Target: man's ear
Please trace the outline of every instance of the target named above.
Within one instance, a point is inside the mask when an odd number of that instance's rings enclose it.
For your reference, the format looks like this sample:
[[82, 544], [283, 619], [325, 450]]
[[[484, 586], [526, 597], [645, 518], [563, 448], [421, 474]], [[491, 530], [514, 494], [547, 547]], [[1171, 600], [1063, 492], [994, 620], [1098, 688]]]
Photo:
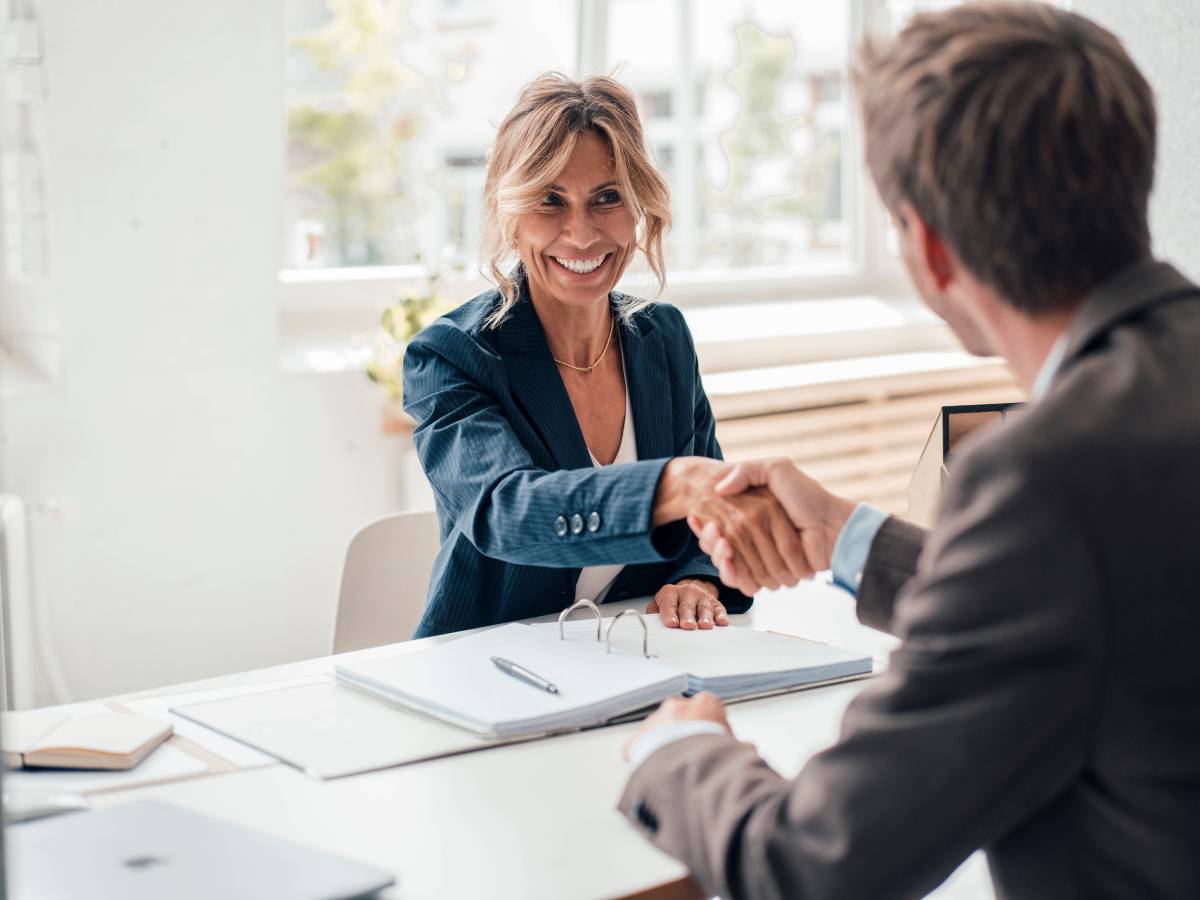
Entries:
[[938, 233], [926, 223], [910, 204], [904, 203], [897, 212], [897, 217], [903, 230], [908, 233], [909, 239], [918, 259], [926, 270], [933, 284], [939, 291], [944, 290], [953, 278], [954, 272], [954, 265], [951, 251]]

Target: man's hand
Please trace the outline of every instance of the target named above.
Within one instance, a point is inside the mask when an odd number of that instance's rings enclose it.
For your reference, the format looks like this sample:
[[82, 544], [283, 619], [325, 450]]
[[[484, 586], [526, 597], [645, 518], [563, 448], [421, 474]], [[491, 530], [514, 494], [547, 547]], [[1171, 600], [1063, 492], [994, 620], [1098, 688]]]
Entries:
[[718, 626], [727, 626], [729, 622], [726, 608], [718, 601], [719, 591], [713, 583], [697, 579], [683, 579], [676, 584], [663, 586], [646, 608], [646, 613], [659, 613], [663, 624], [669, 628], [680, 628], [685, 630], [708, 629]]
[[[695, 531], [695, 521], [711, 524], [721, 539], [730, 562], [737, 560], [733, 578], [721, 577], [726, 584], [737, 588], [747, 596], [753, 596], [760, 587], [776, 588], [793, 585], [812, 574], [812, 569], [805, 560], [801, 539], [778, 500], [767, 489], [759, 488], [739, 492], [729, 491], [724, 495], [718, 490], [702, 495], [694, 502], [689, 520]], [[702, 542], [701, 546], [720, 568], [719, 560]], [[736, 467], [720, 484], [725, 484], [738, 471]]]
[[795, 561], [802, 559], [802, 550], [794, 529], [778, 501], [765, 489], [727, 492], [739, 496], [720, 496], [716, 489], [719, 483], [728, 483], [736, 469], [727, 463], [702, 457], [678, 457], [669, 461], [663, 470], [656, 493], [651, 522], [656, 526], [694, 515], [704, 522], [713, 521], [747, 570], [740, 577], [727, 583], [739, 589], [747, 596], [753, 596], [760, 586], [777, 587], [794, 584], [811, 573], [810, 568]]
[[690, 698], [673, 697], [666, 700], [652, 715], [645, 719], [636, 733], [626, 741], [623, 752], [625, 760], [630, 759], [630, 747], [641, 735], [656, 727], [667, 723], [700, 720], [715, 722], [731, 734], [732, 730], [726, 716], [724, 704], [716, 695], [708, 692], [702, 692]]
[[[785, 459], [739, 463], [715, 488], [717, 496], [732, 499], [765, 489], [780, 503], [792, 526], [799, 534], [799, 551], [792, 545], [778, 545], [791, 570], [805, 569], [803, 577], [810, 577], [814, 572], [829, 568], [837, 538], [854, 508], [853, 502], [832, 494]], [[746, 585], [772, 586], [771, 582], [760, 577], [761, 569], [752, 557], [744, 553], [737, 540], [731, 540], [724, 524], [714, 517], [689, 516], [689, 524], [700, 540], [701, 547], [712, 559], [725, 583], [746, 592]]]

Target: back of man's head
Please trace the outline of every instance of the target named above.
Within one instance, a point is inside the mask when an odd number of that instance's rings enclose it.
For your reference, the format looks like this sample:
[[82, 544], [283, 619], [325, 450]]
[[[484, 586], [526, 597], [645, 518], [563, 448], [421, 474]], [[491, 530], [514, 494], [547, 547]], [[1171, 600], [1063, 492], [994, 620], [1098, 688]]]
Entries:
[[1115, 271], [1150, 254], [1147, 205], [1154, 174], [1156, 117], [1151, 89], [1116, 37], [1088, 19], [1039, 3], [976, 3], [915, 17], [894, 41], [865, 43], [854, 76], [862, 108], [868, 165], [886, 205], [894, 211], [905, 202], [950, 246], [970, 272], [1015, 307], [1032, 316], [1066, 309]]

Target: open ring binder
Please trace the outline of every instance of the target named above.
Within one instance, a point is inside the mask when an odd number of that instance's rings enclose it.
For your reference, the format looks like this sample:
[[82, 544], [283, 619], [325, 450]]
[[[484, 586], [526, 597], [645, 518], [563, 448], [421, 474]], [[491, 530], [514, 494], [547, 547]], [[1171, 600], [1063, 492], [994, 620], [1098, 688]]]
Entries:
[[606, 645], [606, 654], [611, 652], [611, 637], [612, 631], [618, 620], [627, 615], [634, 615], [643, 628], [643, 656], [651, 659], [648, 649], [648, 640], [649, 630], [643, 618], [636, 610], [628, 609], [622, 611], [613, 618], [602, 636], [602, 627], [603, 617], [596, 604], [589, 599], [584, 598], [577, 601], [561, 613], [558, 619], [559, 633], [560, 640], [565, 640], [564, 624], [572, 612], [578, 609], [590, 609], [596, 617], [597, 623], [596, 641], [604, 640]]
[[611, 635], [614, 628], [618, 621], [626, 615], [631, 614], [635, 616], [637, 620], [641, 625], [643, 630], [643, 654], [645, 658], [650, 658], [648, 651], [648, 638], [649, 630], [642, 615], [631, 609], [626, 609], [613, 618], [610, 623], [605, 634], [606, 654], [611, 652]]
[[596, 641], [601, 641], [602, 614], [594, 602], [589, 599], [584, 598], [577, 601], [561, 613], [558, 619], [560, 641], [565, 639], [564, 627], [564, 623], [573, 611], [581, 608], [590, 609], [596, 617], [597, 623]]

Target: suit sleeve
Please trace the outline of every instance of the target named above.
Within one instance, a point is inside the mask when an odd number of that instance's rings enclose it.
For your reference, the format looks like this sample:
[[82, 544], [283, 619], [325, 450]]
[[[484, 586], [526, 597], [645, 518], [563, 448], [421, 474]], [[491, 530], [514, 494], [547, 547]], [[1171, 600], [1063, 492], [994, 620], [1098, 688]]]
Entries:
[[[552, 471], [537, 468], [502, 411], [497, 398], [499, 360], [454, 326], [434, 324], [407, 347], [404, 364], [404, 406], [416, 422], [413, 439], [418, 455], [444, 516], [448, 516], [480, 553], [509, 563], [566, 568], [608, 564], [662, 563], [678, 557], [687, 545], [686, 527], [653, 528], [651, 521], [655, 494], [666, 458], [607, 467]], [[578, 513], [586, 522], [594, 512], [600, 527], [562, 534], [560, 518], [569, 522]]]
[[990, 459], [965, 456], [952, 476], [942, 516], [913, 577], [902, 588], [891, 619], [901, 641], [886, 671], [849, 705], [838, 744], [812, 758], [794, 781], [780, 777], [749, 747], [722, 736], [694, 736], [650, 756], [631, 778], [620, 806], [664, 850], [685, 862], [705, 892], [731, 898], [919, 896], [935, 887], [974, 849], [990, 845], [1064, 789], [1084, 767], [1097, 723], [1104, 642], [1095, 560], [1071, 503], [1055, 485], [1036, 483], [995, 455]]
[[856, 596], [858, 618], [864, 624], [885, 632], [894, 633], [894, 613], [896, 599], [899, 593], [916, 572], [919, 557], [927, 537], [926, 530], [892, 515], [885, 520], [872, 541]]
[[[688, 530], [687, 543], [678, 564], [668, 577], [668, 583], [675, 583], [686, 578], [695, 578], [710, 582], [718, 588], [720, 601], [729, 613], [744, 613], [753, 605], [753, 598], [747, 597], [738, 590], [724, 585], [709, 557], [700, 549], [699, 542]], [[723, 454], [716, 436], [715, 418], [709, 401], [703, 387], [697, 357], [681, 317], [680, 325], [685, 334], [694, 365], [694, 428], [693, 451], [695, 455], [723, 461]]]

